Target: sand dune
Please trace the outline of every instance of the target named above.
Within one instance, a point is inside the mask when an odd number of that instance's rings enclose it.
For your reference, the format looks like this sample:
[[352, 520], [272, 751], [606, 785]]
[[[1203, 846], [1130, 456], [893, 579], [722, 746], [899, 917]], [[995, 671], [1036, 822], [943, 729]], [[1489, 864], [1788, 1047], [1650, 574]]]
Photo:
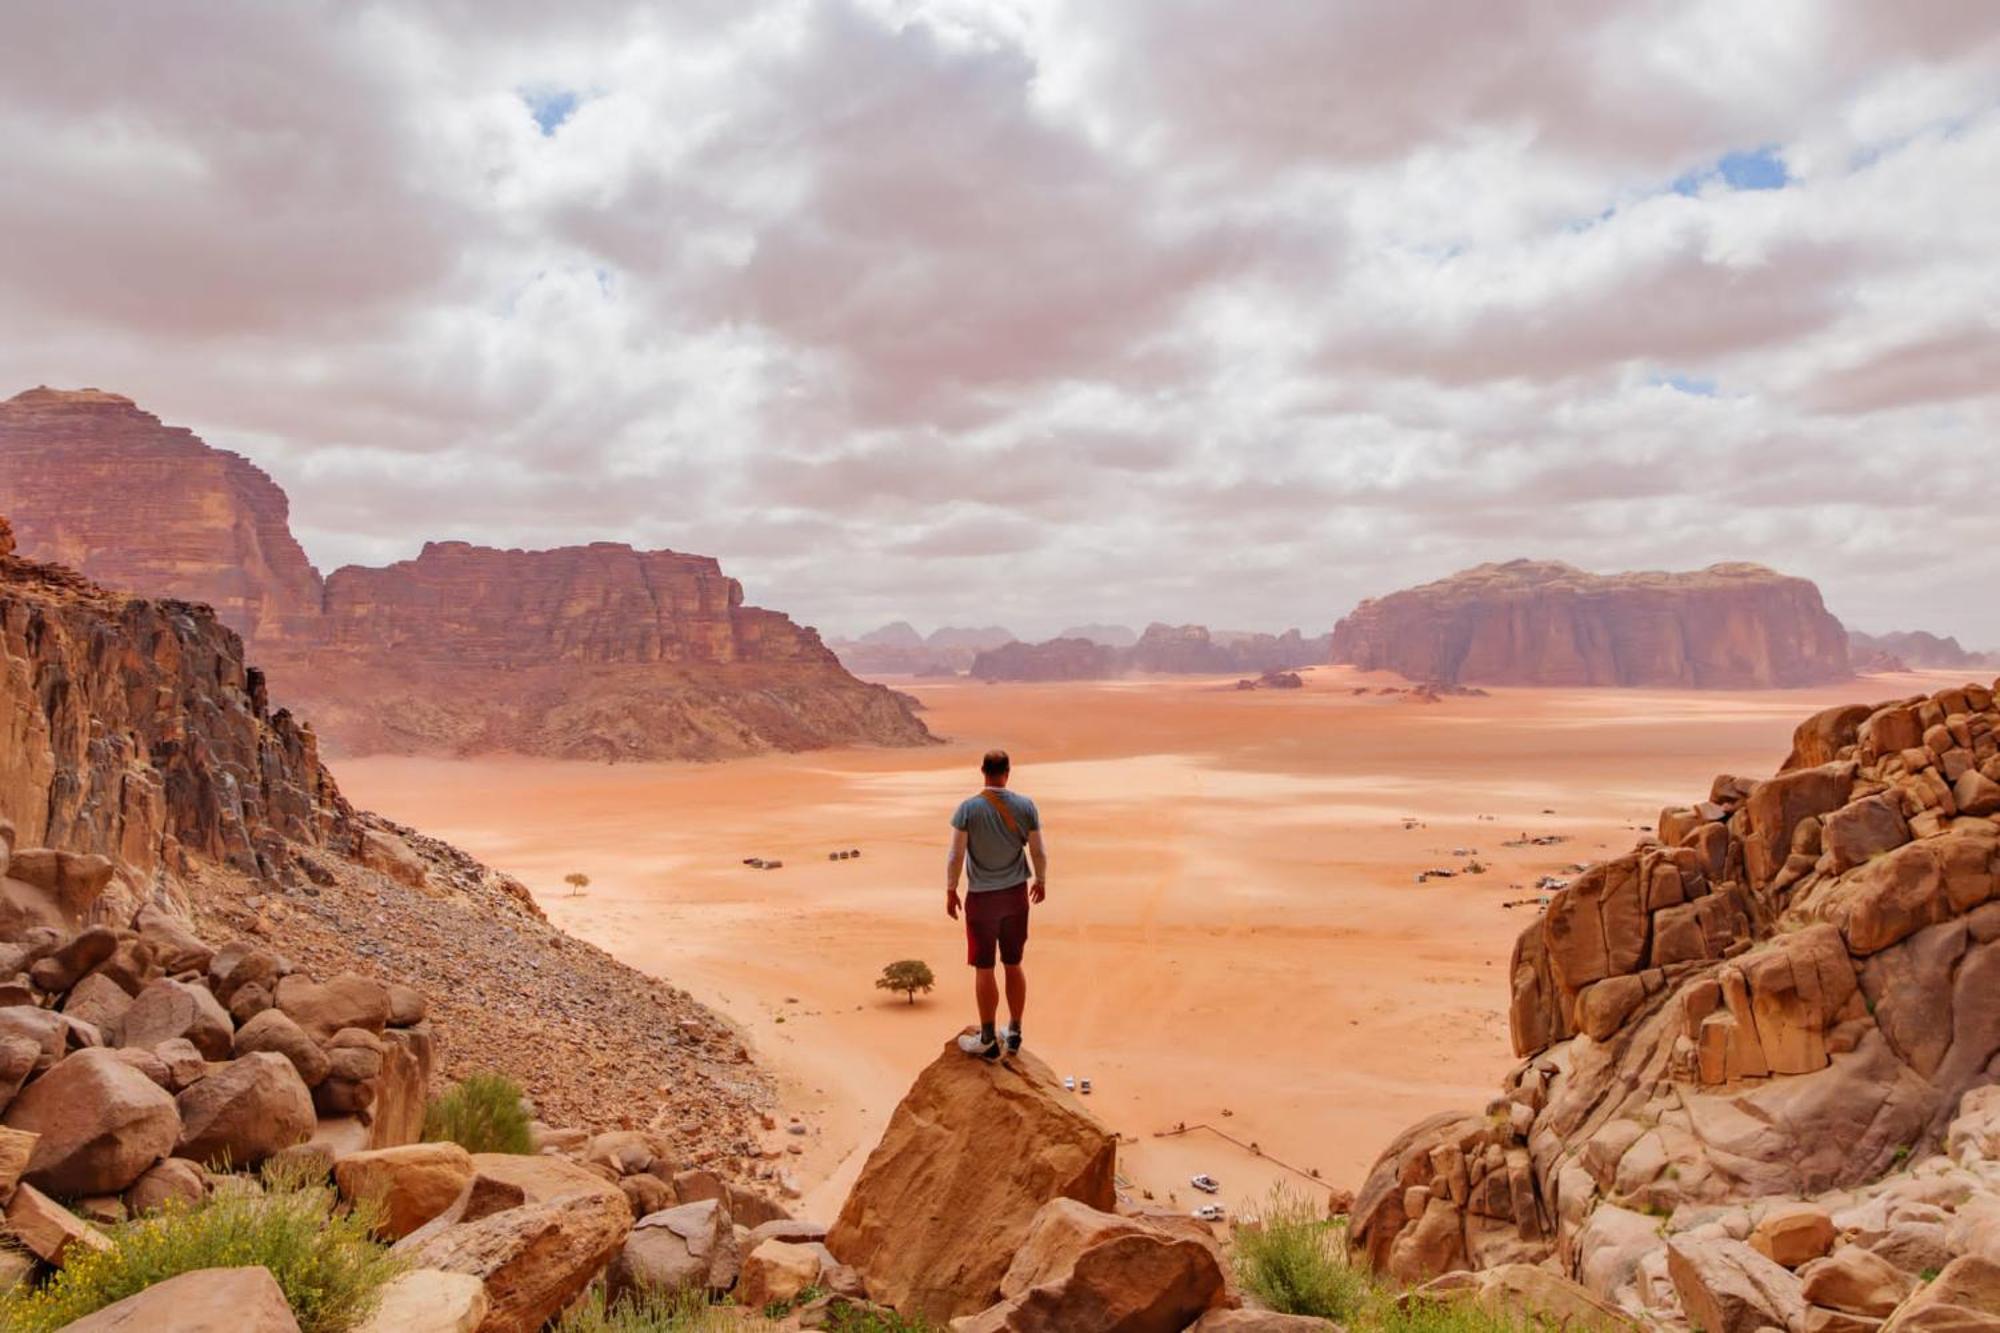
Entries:
[[[350, 760], [338, 775], [356, 801], [453, 841], [530, 882], [555, 920], [637, 966], [666, 975], [742, 1023], [811, 1132], [773, 1135], [817, 1214], [830, 1215], [914, 1071], [971, 1015], [961, 934], [942, 912], [942, 865], [950, 807], [976, 787], [976, 755], [996, 743], [1016, 754], [1016, 785], [1041, 803], [1052, 855], [1052, 896], [1033, 921], [1028, 1039], [1060, 1069], [1094, 1079], [1093, 1107], [1130, 1140], [1120, 1160], [1134, 1190], [1189, 1203], [1188, 1174], [1214, 1172], [1232, 1203], [1252, 1203], [1290, 1164], [1351, 1187], [1389, 1136], [1422, 1115], [1484, 1098], [1507, 1065], [1504, 963], [1536, 878], [1626, 847], [1663, 806], [1701, 793], [1718, 770], [1765, 775], [1783, 758], [1793, 724], [1823, 703], [1906, 695], [1930, 682], [1917, 674], [1788, 692], [1508, 691], [1425, 706], [1355, 689], [1394, 681], [1323, 667], [1297, 692], [1237, 692], [1218, 682], [1179, 679], [1037, 686], [905, 681], [949, 745], [923, 751], [856, 749], [713, 764], [597, 765], [543, 761]], [[912, 1006], [871, 987], [883, 964], [905, 956], [928, 960], [941, 985]], [[1465, 867], [1473, 848], [1488, 873], [1414, 883], [1418, 870]], [[1206, 1130], [1155, 1138], [1176, 1124], [1211, 1126], [1264, 1153], [1261, 1157]], [[1559, 846], [1503, 847], [1522, 834], [1565, 836]], [[590, 875], [591, 888], [574, 897], [560, 882], [572, 870]], [[780, 871], [743, 867], [749, 855], [783, 859]], [[844, 846], [863, 850], [860, 860], [826, 860]]]

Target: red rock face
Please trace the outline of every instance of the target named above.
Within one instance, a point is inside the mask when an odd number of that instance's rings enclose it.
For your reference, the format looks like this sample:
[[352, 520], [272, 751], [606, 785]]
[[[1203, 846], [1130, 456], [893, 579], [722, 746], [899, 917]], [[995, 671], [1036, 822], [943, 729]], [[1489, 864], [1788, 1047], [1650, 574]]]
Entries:
[[931, 739], [905, 697], [852, 678], [813, 632], [772, 611], [742, 605], [742, 588], [710, 558], [606, 543], [533, 552], [431, 542], [416, 559], [381, 568], [345, 567], [323, 582], [289, 531], [285, 493], [251, 464], [159, 421], [116, 394], [36, 389], [0, 404], [0, 512], [10, 513], [23, 555], [75, 566], [102, 584], [143, 594], [207, 602], [268, 669], [274, 698], [310, 717], [331, 748], [348, 752], [463, 753], [502, 751], [594, 758], [712, 757], [862, 741], [912, 745]]
[[1334, 628], [1331, 660], [1426, 681], [1535, 686], [1641, 686], [1697, 688], [1781, 688], [1844, 679], [1850, 675], [1845, 629], [1828, 613], [1814, 584], [1751, 564], [1720, 564], [1698, 572], [1593, 575], [1560, 563], [1518, 561], [1478, 567], [1437, 582], [1364, 602]]
[[211, 448], [186, 429], [168, 427], [127, 398], [98, 390], [62, 391], [38, 387], [0, 403], [0, 510], [12, 517], [20, 550], [40, 560], [64, 564], [107, 586], [209, 603], [227, 626], [248, 638], [265, 640], [310, 633], [320, 607], [320, 577], [289, 530], [287, 496], [267, 475], [237, 454]]

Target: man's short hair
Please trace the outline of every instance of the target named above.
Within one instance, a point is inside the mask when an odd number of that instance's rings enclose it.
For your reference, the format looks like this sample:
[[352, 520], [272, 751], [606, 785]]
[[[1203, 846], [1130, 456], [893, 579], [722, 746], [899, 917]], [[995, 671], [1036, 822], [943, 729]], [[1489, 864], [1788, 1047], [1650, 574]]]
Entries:
[[982, 759], [981, 768], [983, 775], [990, 778], [1008, 774], [1011, 766], [1009, 756], [1005, 750], [995, 749], [987, 752]]

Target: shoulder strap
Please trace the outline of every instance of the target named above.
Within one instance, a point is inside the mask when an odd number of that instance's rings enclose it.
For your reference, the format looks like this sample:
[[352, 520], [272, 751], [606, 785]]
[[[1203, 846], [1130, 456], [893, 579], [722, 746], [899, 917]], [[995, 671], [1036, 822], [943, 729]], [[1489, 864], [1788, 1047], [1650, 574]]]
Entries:
[[1011, 809], [998, 791], [988, 788], [982, 790], [982, 796], [992, 808], [1012, 835], [1025, 846], [1027, 839]]

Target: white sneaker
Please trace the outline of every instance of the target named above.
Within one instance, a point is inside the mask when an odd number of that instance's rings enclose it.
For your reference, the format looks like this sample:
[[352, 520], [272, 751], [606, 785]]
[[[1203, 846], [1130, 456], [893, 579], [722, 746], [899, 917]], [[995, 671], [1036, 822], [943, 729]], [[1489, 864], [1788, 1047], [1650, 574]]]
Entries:
[[1004, 1051], [1004, 1043], [997, 1037], [992, 1041], [987, 1041], [975, 1031], [962, 1034], [957, 1040], [958, 1048], [967, 1055], [988, 1060], [997, 1060]]

